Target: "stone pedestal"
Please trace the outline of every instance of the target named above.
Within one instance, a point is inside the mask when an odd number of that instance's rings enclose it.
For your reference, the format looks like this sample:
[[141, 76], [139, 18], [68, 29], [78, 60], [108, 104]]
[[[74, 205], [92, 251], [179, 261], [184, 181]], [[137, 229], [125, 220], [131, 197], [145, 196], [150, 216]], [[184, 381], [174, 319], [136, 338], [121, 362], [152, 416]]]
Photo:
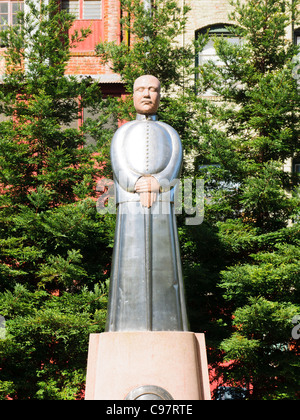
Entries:
[[206, 351], [204, 334], [197, 334], [190, 332], [167, 332], [163, 331], [155, 332], [109, 332], [90, 335], [85, 400], [111, 400], [162, 399], [185, 400], [210, 400], [210, 391]]

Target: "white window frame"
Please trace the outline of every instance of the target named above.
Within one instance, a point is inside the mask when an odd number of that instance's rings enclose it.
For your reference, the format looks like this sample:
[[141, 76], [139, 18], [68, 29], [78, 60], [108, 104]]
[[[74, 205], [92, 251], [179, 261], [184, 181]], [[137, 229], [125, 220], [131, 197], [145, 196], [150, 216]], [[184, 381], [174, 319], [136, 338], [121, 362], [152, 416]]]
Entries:
[[[103, 4], [103, 0], [62, 0], [61, 4], [63, 10], [67, 10], [76, 17], [76, 20], [102, 20], [103, 12], [102, 13]], [[91, 6], [97, 7], [99, 4], [98, 12], [95, 16], [91, 15]]]
[[235, 44], [241, 44], [242, 41], [241, 38], [235, 36], [231, 36], [230, 32], [226, 29], [226, 25], [220, 25], [213, 25], [210, 27], [204, 28], [197, 33], [204, 33], [209, 31], [209, 38], [208, 42], [205, 46], [202, 51], [199, 52], [198, 57], [198, 65], [202, 65], [208, 62], [209, 60], [214, 62], [217, 65], [222, 65], [222, 62], [218, 56], [214, 47], [214, 37], [225, 37], [230, 43]]
[[[197, 31], [196, 37], [198, 36], [197, 34], [203, 34], [209, 31], [209, 38], [207, 43], [204, 47], [203, 50], [198, 53], [196, 60], [197, 66], [201, 66], [211, 61], [216, 65], [221, 67], [223, 63], [221, 59], [217, 55], [214, 45], [214, 37], [225, 37], [231, 44], [241, 45], [243, 41], [242, 39], [236, 36], [231, 36], [229, 30], [225, 28], [230, 25], [221, 24], [217, 24], [206, 27]], [[206, 90], [208, 91], [202, 93], [201, 96], [210, 97], [212, 98], [217, 97], [217, 93], [210, 89]]]
[[[299, 89], [300, 87], [300, 51], [294, 58], [295, 66], [293, 70], [293, 76], [297, 82]], [[300, 29], [296, 29], [294, 32], [294, 43], [296, 46], [300, 46]]]
[[[198, 34], [204, 34], [208, 32], [208, 41], [202, 50], [198, 54], [196, 58], [196, 65], [199, 67], [211, 61], [216, 65], [220, 67], [224, 64], [217, 54], [214, 45], [215, 37], [222, 37], [226, 38], [229, 42], [233, 44], [240, 45], [244, 42], [242, 39], [236, 36], [232, 36], [226, 27], [231, 25], [220, 24], [216, 24], [201, 29], [196, 32], [196, 39], [198, 36]], [[201, 93], [201, 96], [211, 99], [219, 100], [218, 94], [212, 89], [207, 89], [206, 91]]]
[[[300, 29], [299, 29], [295, 31], [294, 38], [294, 43], [296, 46], [300, 46]], [[297, 56], [298, 61], [300, 61], [300, 51], [299, 54]]]
[[[0, 0], [0, 7], [2, 3], [3, 4], [7, 4], [7, 13], [1, 13], [1, 6], [0, 9], [0, 30], [6, 29], [10, 26], [15, 25], [14, 20], [14, 16], [16, 16], [18, 12], [24, 10], [24, 2], [23, 0], [5, 1]], [[17, 5], [15, 4], [21, 5], [21, 8], [15, 13], [13, 9], [13, 5]], [[7, 14], [7, 21], [6, 23], [2, 22], [2, 16], [6, 16]]]

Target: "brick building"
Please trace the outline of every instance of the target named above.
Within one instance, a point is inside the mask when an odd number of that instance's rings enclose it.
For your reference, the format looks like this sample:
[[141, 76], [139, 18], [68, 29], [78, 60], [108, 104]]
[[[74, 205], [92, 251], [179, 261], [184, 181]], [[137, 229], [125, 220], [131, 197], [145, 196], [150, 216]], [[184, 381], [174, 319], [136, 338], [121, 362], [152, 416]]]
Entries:
[[[220, 35], [227, 36], [230, 42], [240, 42], [235, 38], [231, 38], [226, 26], [234, 24], [234, 22], [230, 20], [228, 16], [232, 9], [229, 3], [229, 0], [178, 0], [182, 5], [186, 4], [191, 7], [185, 33], [182, 37], [181, 41], [183, 45], [197, 38], [198, 34], [205, 32], [209, 30], [212, 36]], [[208, 60], [217, 60], [216, 52], [213, 46], [213, 41], [209, 41], [204, 49], [196, 59], [196, 63], [201, 64]], [[299, 45], [300, 45], [300, 25], [296, 26], [290, 25], [286, 30], [286, 35], [287, 39], [292, 41]], [[296, 172], [300, 174], [300, 159], [288, 159], [284, 165], [284, 169], [288, 172]], [[292, 2], [295, 0], [289, 0]]]
[[[125, 91], [119, 75], [112, 73], [108, 66], [102, 65], [95, 53], [95, 47], [99, 40], [121, 42], [122, 34], [119, 20], [121, 16], [120, 0], [59, 0], [62, 8], [77, 16], [71, 31], [81, 28], [91, 28], [92, 34], [83, 42], [79, 44], [77, 48], [72, 50], [71, 58], [66, 73], [72, 75], [85, 76], [89, 75], [100, 84], [103, 94], [121, 96]], [[202, 32], [209, 30], [212, 35], [229, 35], [225, 25], [232, 24], [228, 16], [231, 9], [228, 0], [177, 0], [180, 6], [189, 5], [191, 9], [185, 31], [178, 41], [183, 45], [189, 43]], [[26, 9], [26, 0], [0, 0], [0, 27], [16, 24], [16, 14], [21, 9]], [[200, 64], [210, 59], [218, 59], [211, 40], [195, 60]], [[286, 30], [287, 38], [300, 45], [300, 26], [296, 27], [291, 26]], [[300, 162], [293, 162], [289, 160], [285, 165], [286, 170], [300, 172]], [[4, 50], [0, 45], [0, 81], [5, 69], [3, 56]], [[151, 0], [144, 0], [146, 6], [151, 8]], [[38, 5], [41, 1], [45, 2], [49, 0], [34, 0]], [[238, 42], [232, 38], [232, 42]]]
[[[119, 20], [120, 20], [120, 4], [119, 0], [60, 0], [62, 8], [67, 10], [76, 16], [76, 19], [71, 32], [80, 28], [91, 28], [92, 34], [75, 49], [73, 49], [70, 62], [67, 69], [66, 74], [79, 75], [90, 75], [102, 85], [105, 92], [120, 95], [123, 93], [123, 87], [120, 81], [119, 75], [113, 74], [108, 67], [100, 64], [100, 60], [95, 54], [95, 46], [101, 40], [113, 41], [120, 42], [121, 36]], [[14, 25], [16, 22], [16, 16], [19, 10], [26, 10], [26, 0], [10, 0], [6, 1], [0, 0], [0, 27], [4, 28], [8, 25]], [[4, 70], [4, 61], [3, 57], [4, 49], [0, 46], [0, 77]], [[38, 4], [41, 0], [33, 0]], [[42, 0], [45, 4], [47, 0]]]
[[[119, 20], [121, 15], [120, 0], [59, 0], [62, 8], [77, 16], [71, 31], [81, 28], [91, 28], [92, 34], [73, 51], [66, 73], [72, 75], [84, 76], [89, 75], [100, 84], [103, 93], [111, 95], [120, 96], [125, 93], [124, 87], [121, 82], [120, 76], [112, 73], [108, 66], [102, 65], [95, 53], [95, 47], [99, 40], [121, 42], [122, 34]], [[177, 0], [180, 6], [189, 5], [191, 9], [185, 31], [178, 41], [183, 45], [190, 42], [202, 32], [209, 30], [212, 35], [229, 35], [225, 25], [232, 24], [228, 16], [231, 9], [228, 0]], [[0, 0], [0, 27], [15, 24], [17, 14], [20, 9], [26, 9], [26, 0]], [[211, 40], [195, 60], [200, 64], [210, 59], [218, 59]], [[291, 26], [286, 30], [287, 38], [300, 45], [300, 26], [296, 27]], [[300, 162], [290, 160], [284, 165], [287, 171], [300, 172]], [[3, 54], [4, 50], [0, 45], [0, 79], [5, 70]], [[151, 0], [144, 0], [146, 6], [151, 8]], [[49, 0], [34, 0], [38, 5], [41, 1], [45, 2]], [[232, 42], [238, 42], [232, 38]]]
[[[120, 4], [120, 0], [57, 0], [61, 2], [61, 7], [69, 11], [77, 17], [72, 30], [90, 27], [93, 33], [74, 50], [66, 74], [90, 75], [103, 84], [115, 83], [120, 84], [120, 77], [112, 73], [107, 66], [101, 65], [94, 51], [95, 45], [101, 40], [120, 42], [122, 35], [119, 20], [121, 15]], [[182, 43], [187, 43], [196, 37], [198, 33], [209, 28], [217, 30], [220, 34], [225, 25], [232, 24], [227, 16], [231, 8], [229, 4], [229, 0], [178, 0], [179, 5], [183, 6], [185, 4], [189, 5], [191, 9], [185, 32], [181, 40]], [[8, 24], [15, 24], [17, 11], [26, 8], [26, 0], [0, 0], [0, 27], [4, 28]], [[290, 39], [295, 39], [295, 42], [300, 43], [300, 27], [293, 28], [291, 26], [287, 31], [287, 37]], [[3, 60], [0, 60], [0, 75], [3, 71]], [[46, 2], [49, 0], [33, 0], [38, 3], [41, 1]], [[147, 4], [151, 4], [151, 0], [143, 0]], [[0, 46], [0, 56], [2, 51]]]
[[[95, 46], [100, 40], [120, 42], [122, 38], [121, 28], [119, 22], [121, 14], [120, 5], [120, 0], [59, 0], [62, 8], [77, 16], [72, 30], [91, 27], [92, 34], [73, 51], [67, 70], [67, 74], [84, 75], [90, 75], [102, 85], [105, 92], [119, 95], [124, 93], [119, 75], [113, 74], [108, 67], [100, 64], [100, 60], [95, 54]], [[231, 9], [228, 0], [177, 0], [180, 6], [187, 5], [191, 7], [185, 32], [179, 40], [182, 44], [189, 43], [202, 31], [211, 30], [212, 34], [226, 34], [225, 26], [232, 23], [227, 16]], [[26, 8], [26, 0], [0, 0], [0, 28], [15, 23], [18, 10]], [[296, 40], [294, 41], [300, 44], [300, 26], [295, 28], [287, 28], [287, 38]], [[208, 44], [207, 48], [201, 53], [200, 62], [214, 56], [212, 45]], [[4, 61], [1, 57], [3, 50], [0, 45], [0, 77], [4, 70]], [[144, 0], [145, 4], [150, 7], [152, 0]], [[34, 0], [38, 4], [49, 0]]]
[[99, 41], [112, 41], [121, 42], [120, 13], [120, 4], [119, 0], [61, 0], [62, 8], [67, 10], [76, 16], [76, 19], [73, 26], [73, 31], [80, 28], [91, 28], [92, 32], [87, 39], [79, 44], [77, 48], [72, 51], [71, 59], [68, 66], [66, 73], [74, 75], [89, 75], [99, 82], [102, 87], [103, 92], [118, 95], [123, 94], [123, 86], [120, 80], [120, 76], [112, 73], [108, 67], [100, 64], [100, 60], [95, 53], [95, 47]]

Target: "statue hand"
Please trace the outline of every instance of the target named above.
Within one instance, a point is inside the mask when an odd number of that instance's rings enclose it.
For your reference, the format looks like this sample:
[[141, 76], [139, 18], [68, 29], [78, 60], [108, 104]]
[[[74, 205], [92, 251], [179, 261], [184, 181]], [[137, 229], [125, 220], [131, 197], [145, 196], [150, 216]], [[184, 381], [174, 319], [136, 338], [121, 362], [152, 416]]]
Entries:
[[149, 177], [142, 176], [144, 177], [139, 178], [135, 185], [135, 191], [139, 193], [140, 195], [140, 201], [143, 207], [151, 207], [156, 200], [157, 196], [157, 194], [159, 191], [160, 186], [157, 180], [152, 176], [147, 176]]

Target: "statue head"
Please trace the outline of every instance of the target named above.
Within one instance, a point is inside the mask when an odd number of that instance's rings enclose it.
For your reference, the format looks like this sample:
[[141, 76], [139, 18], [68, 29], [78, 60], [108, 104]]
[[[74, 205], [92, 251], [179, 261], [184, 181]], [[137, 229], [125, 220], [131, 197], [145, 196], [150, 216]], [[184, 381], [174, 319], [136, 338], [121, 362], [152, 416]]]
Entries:
[[160, 84], [159, 80], [155, 77], [151, 75], [145, 75], [136, 79], [134, 83], [133, 91], [133, 95], [134, 105], [137, 113], [145, 115], [151, 115], [155, 114], [158, 108], [160, 100]]

